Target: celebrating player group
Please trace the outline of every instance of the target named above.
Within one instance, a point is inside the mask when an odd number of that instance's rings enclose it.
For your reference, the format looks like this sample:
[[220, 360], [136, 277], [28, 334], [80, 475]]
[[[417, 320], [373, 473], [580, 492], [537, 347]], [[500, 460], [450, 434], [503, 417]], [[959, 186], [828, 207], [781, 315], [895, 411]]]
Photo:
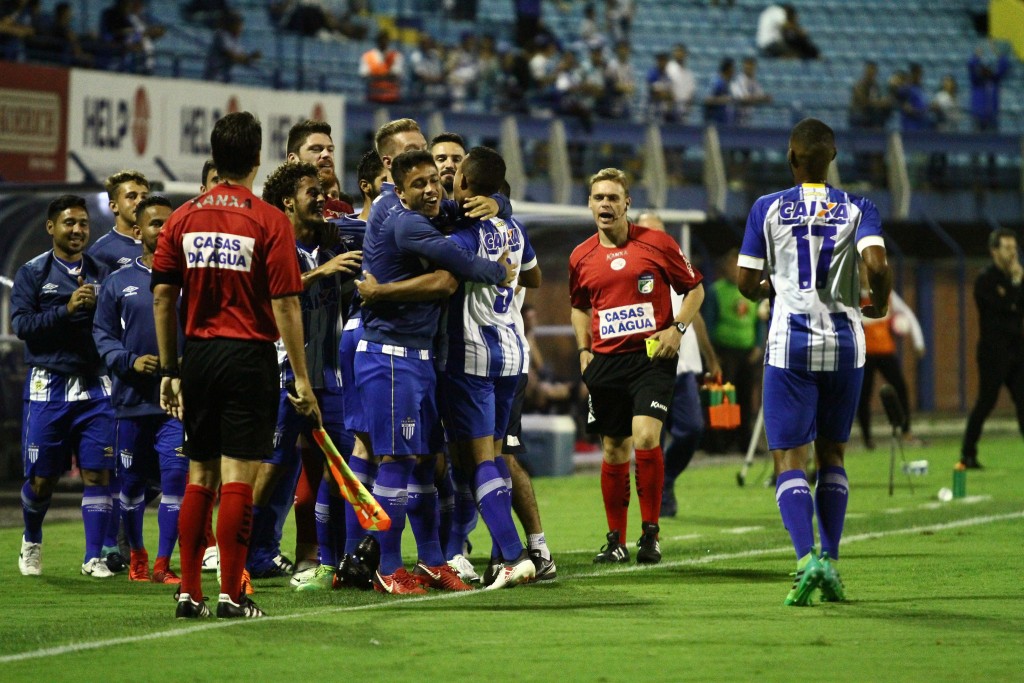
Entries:
[[[66, 194], [50, 202], [45, 224], [54, 246], [18, 269], [11, 301], [12, 328], [25, 343], [29, 373], [25, 387], [22, 575], [42, 575], [43, 523], [55, 485], [75, 458], [83, 479], [84, 576], [174, 584], [178, 619], [263, 617], [252, 596], [261, 579], [287, 575], [298, 592], [358, 588], [393, 595], [506, 588], [557, 578], [529, 477], [515, 459], [530, 355], [520, 315], [525, 291], [543, 284], [538, 260], [523, 225], [514, 217], [501, 154], [485, 146], [468, 149], [460, 135], [446, 132], [428, 143], [415, 120], [398, 119], [381, 126], [357, 169], [361, 210], [338, 188], [331, 127], [315, 120], [296, 124], [288, 135], [286, 163], [260, 177], [261, 123], [245, 111], [217, 121], [199, 195], [175, 209], [134, 170], [114, 174], [106, 183], [115, 226], [91, 245], [86, 200]], [[794, 127], [788, 155], [798, 186], [758, 200], [751, 213], [739, 259], [742, 292], [752, 299], [771, 298], [773, 307], [765, 383], [765, 425], [778, 472], [778, 505], [797, 552], [799, 573], [785, 604], [805, 605], [816, 588], [829, 600], [845, 599], [836, 561], [849, 487], [842, 461], [864, 366], [857, 262], [867, 265], [872, 303], [863, 314], [884, 315], [890, 279], [877, 213], [871, 203], [823, 184], [835, 148], [830, 128], [810, 119]], [[571, 319], [590, 403], [588, 429], [602, 438], [601, 490], [609, 528], [595, 563], [629, 563], [627, 517], [633, 452], [641, 518], [635, 562], [660, 563], [659, 516], [665, 477], [660, 437], [673, 400], [678, 351], [704, 300], [702, 277], [668, 234], [631, 223], [629, 181], [619, 169], [604, 169], [591, 176], [588, 201], [597, 230], [569, 258]], [[489, 560], [481, 573], [468, 558], [468, 536], [480, 516], [492, 536]], [[143, 539], [144, 508], [158, 499], [159, 543], [153, 565]], [[295, 561], [281, 552], [283, 527], [294, 501]], [[803, 474], [810, 442], [820, 463], [815, 498]], [[402, 537], [408, 522], [416, 544], [415, 564], [402, 561]], [[216, 603], [207, 604], [203, 572], [218, 571]], [[822, 553], [816, 553], [812, 520], [817, 507]], [[262, 198], [252, 190], [262, 176]]]

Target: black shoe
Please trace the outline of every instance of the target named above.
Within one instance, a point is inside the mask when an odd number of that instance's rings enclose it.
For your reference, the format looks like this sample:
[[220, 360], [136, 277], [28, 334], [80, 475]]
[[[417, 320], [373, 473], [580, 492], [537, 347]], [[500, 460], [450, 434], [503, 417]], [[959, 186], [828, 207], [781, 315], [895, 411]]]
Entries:
[[535, 566], [536, 572], [534, 580], [538, 582], [545, 581], [550, 581], [557, 578], [557, 570], [554, 560], [550, 557], [546, 559], [542, 556], [540, 550], [530, 550], [529, 555]]
[[379, 567], [380, 561], [380, 545], [378, 539], [371, 535], [366, 535], [359, 543], [356, 548], [354, 555], [364, 564], [369, 567], [374, 571]]
[[341, 586], [348, 587], [357, 588], [361, 590], [372, 590], [373, 586], [373, 576], [376, 570], [364, 563], [355, 554], [349, 554], [344, 557], [336, 573], [337, 579]]
[[660, 549], [660, 544], [658, 539], [659, 525], [654, 523], [644, 522], [642, 525], [642, 535], [637, 543], [637, 564], [656, 564], [660, 562], [662, 557]]
[[245, 594], [241, 595], [238, 603], [233, 602], [226, 594], [221, 594], [217, 607], [217, 618], [257, 618], [266, 616], [264, 612], [251, 600]]
[[619, 542], [619, 535], [617, 531], [609, 531], [606, 536], [607, 543], [601, 549], [594, 559], [593, 563], [623, 563], [629, 561], [629, 552], [625, 545]]
[[963, 456], [961, 461], [967, 469], [983, 469], [982, 464], [978, 460], [976, 455], [974, 456]]
[[660, 511], [660, 517], [676, 517], [678, 510], [678, 506], [674, 490], [674, 486], [664, 486]]
[[189, 594], [180, 592], [177, 596], [177, 604], [175, 617], [179, 619], [193, 619], [211, 617], [211, 612], [206, 603], [206, 598], [198, 602], [192, 600]]
[[114, 551], [109, 553], [103, 558], [108, 570], [114, 573], [119, 573], [125, 571], [127, 568], [127, 564], [119, 551]]

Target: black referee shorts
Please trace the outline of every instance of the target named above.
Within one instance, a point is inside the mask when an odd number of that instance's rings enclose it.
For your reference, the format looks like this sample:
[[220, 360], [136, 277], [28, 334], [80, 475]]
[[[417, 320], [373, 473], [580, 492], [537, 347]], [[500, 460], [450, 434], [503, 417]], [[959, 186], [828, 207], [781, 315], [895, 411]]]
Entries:
[[184, 407], [185, 454], [192, 460], [211, 461], [223, 455], [243, 460], [263, 460], [272, 454], [280, 390], [280, 384], [275, 347], [273, 343], [224, 339], [186, 340], [181, 369], [181, 382]]
[[632, 417], [641, 415], [653, 417], [664, 422], [671, 404], [675, 383], [676, 359], [652, 360], [643, 351], [633, 353], [613, 354], [596, 354], [583, 374], [583, 379], [589, 390], [589, 411], [587, 425], [587, 433], [613, 437], [626, 437], [632, 435]]

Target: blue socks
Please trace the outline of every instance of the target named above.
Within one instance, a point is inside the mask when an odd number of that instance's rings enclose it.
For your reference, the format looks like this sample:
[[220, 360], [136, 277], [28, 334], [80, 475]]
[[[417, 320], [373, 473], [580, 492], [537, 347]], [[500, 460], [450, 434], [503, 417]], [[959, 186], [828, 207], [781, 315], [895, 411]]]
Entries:
[[814, 551], [814, 533], [813, 529], [814, 503], [804, 471], [798, 469], [785, 471], [778, 476], [776, 487], [776, 498], [784, 525], [791, 537], [798, 559]]
[[839, 559], [839, 546], [844, 524], [849, 495], [849, 486], [845, 468], [833, 466], [819, 469], [815, 494], [821, 549], [823, 553], [827, 552], [830, 558]]
[[453, 472], [455, 487], [454, 507], [452, 513], [452, 521], [447, 541], [445, 547], [445, 559], [450, 560], [457, 555], [464, 553], [464, 547], [470, 533], [475, 528], [477, 517], [477, 510], [472, 481], [468, 478], [468, 474], [457, 467]]
[[111, 513], [108, 519], [103, 542], [103, 547], [117, 549], [118, 547], [118, 533], [121, 521], [120, 508], [120, 501], [121, 483], [120, 474], [115, 467], [110, 471], [108, 489], [111, 502]]
[[179, 470], [166, 470], [161, 473], [161, 481], [162, 493], [158, 508], [159, 543], [157, 557], [171, 557], [178, 540], [178, 524], [180, 508], [184, 495], [188, 473], [186, 469]]
[[21, 495], [23, 510], [23, 516], [25, 528], [24, 537], [27, 542], [36, 543], [42, 543], [42, 524], [51, 501], [49, 497], [44, 499], [37, 497], [27, 480], [22, 488]]
[[486, 461], [477, 465], [474, 476], [475, 493], [480, 512], [500, 549], [502, 558], [507, 561], [515, 560], [523, 551], [523, 545], [511, 515], [511, 493], [507, 487], [497, 464], [493, 461]]
[[82, 512], [85, 534], [85, 555], [83, 563], [101, 556], [101, 551], [112, 510], [112, 504], [109, 486], [105, 485], [97, 486], [86, 485], [83, 490], [82, 507]]
[[408, 500], [408, 486], [415, 463], [415, 458], [407, 457], [398, 460], [380, 463], [372, 493], [392, 520], [390, 530], [378, 534], [381, 550], [379, 573], [386, 576], [394, 573], [402, 566], [401, 543], [405, 524]]
[[438, 497], [435, 481], [435, 456], [428, 456], [414, 466], [408, 490], [408, 500], [407, 513], [417, 545], [418, 559], [428, 566], [435, 567], [445, 564], [445, 560], [438, 537]]

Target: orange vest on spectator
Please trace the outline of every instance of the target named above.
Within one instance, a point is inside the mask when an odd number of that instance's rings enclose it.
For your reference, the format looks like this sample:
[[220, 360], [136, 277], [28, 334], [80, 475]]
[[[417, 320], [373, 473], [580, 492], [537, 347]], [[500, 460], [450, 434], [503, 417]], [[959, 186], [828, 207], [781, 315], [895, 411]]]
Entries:
[[[863, 318], [863, 325], [865, 340], [865, 350], [867, 355], [892, 355], [896, 353], [896, 343], [891, 329], [892, 317], [888, 315], [883, 318], [875, 319]], [[860, 304], [865, 306], [871, 303], [870, 298], [863, 296]]]
[[362, 59], [369, 73], [367, 84], [367, 100], [371, 102], [388, 103], [394, 103], [400, 101], [400, 94], [399, 83], [396, 77], [391, 74], [391, 70], [399, 54], [395, 51], [388, 51], [381, 59], [380, 51], [372, 48], [363, 54]]

